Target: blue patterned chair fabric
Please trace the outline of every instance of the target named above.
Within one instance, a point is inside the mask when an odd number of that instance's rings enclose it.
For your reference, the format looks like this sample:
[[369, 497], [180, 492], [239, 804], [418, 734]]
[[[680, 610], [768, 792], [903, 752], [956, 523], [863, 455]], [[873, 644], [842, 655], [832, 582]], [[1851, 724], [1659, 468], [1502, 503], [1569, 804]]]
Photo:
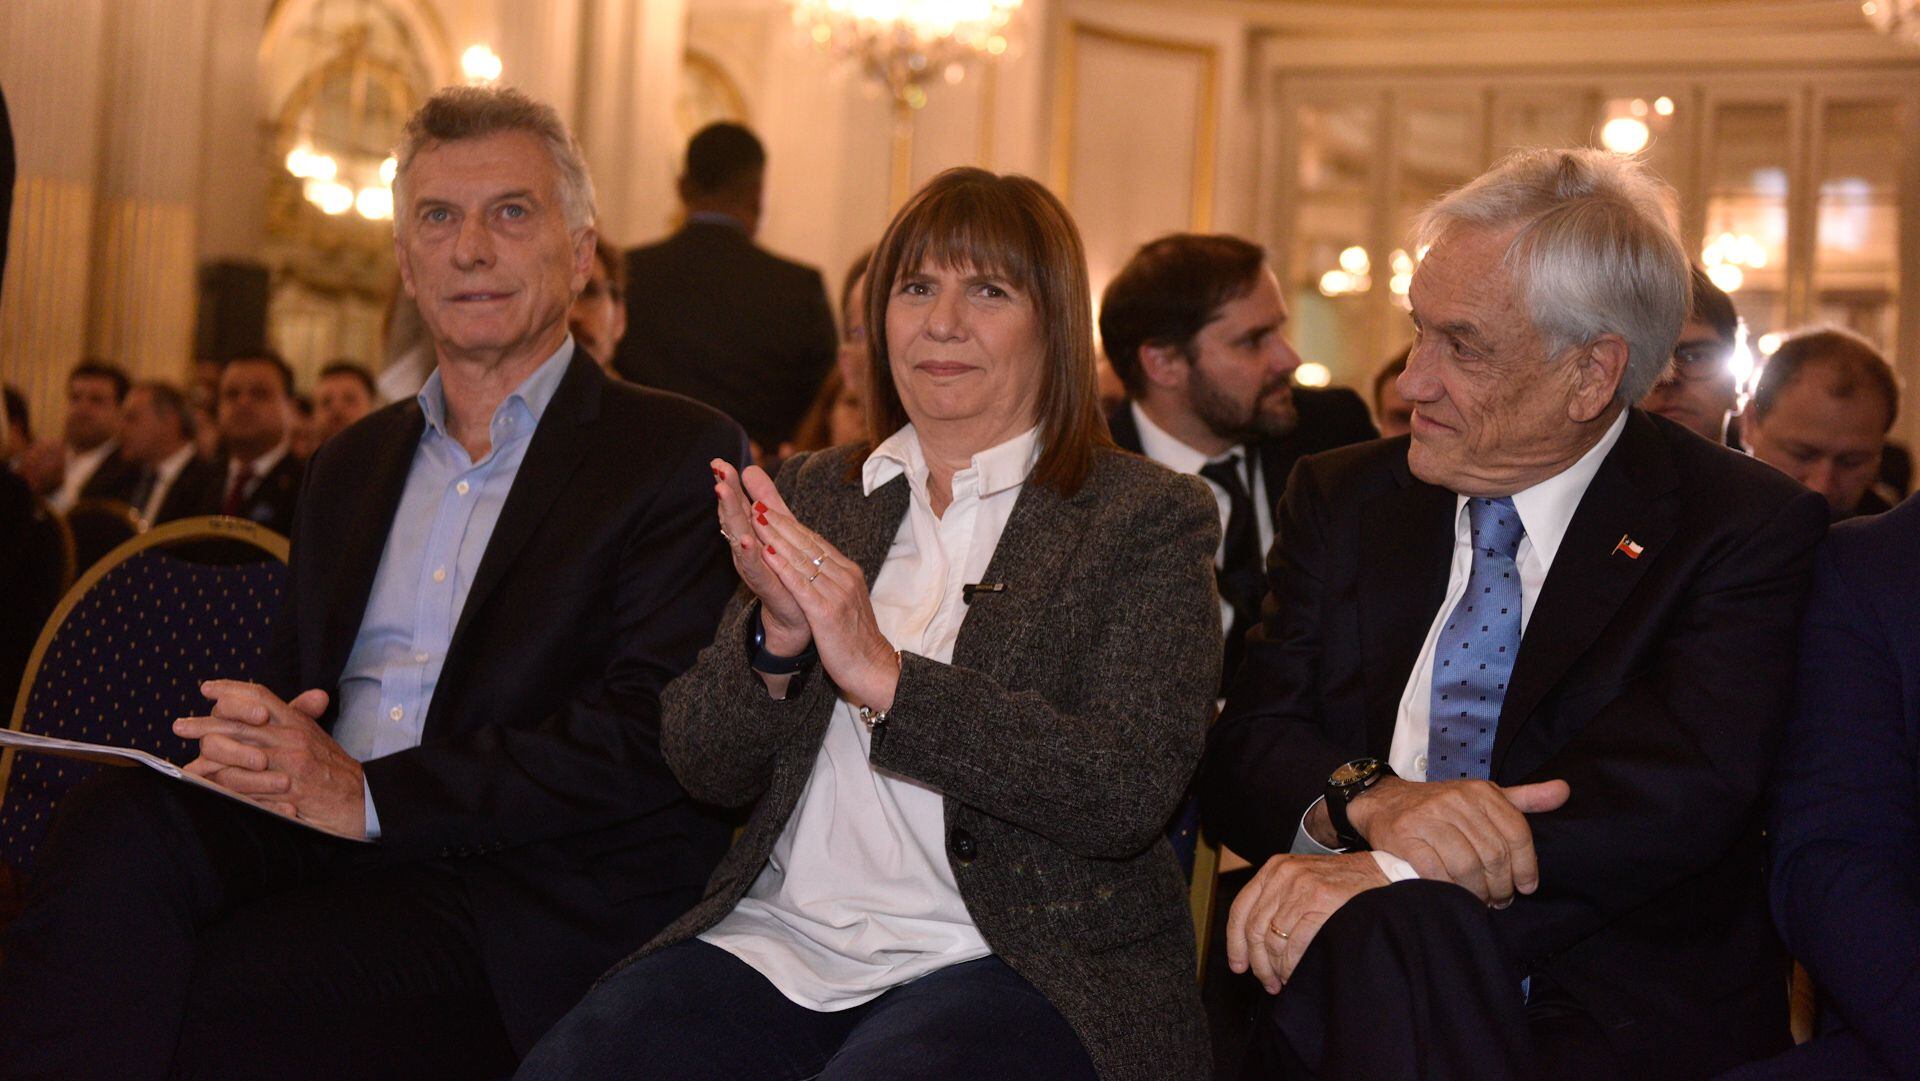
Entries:
[[[192, 758], [191, 744], [170, 733], [172, 719], [202, 712], [206, 702], [197, 689], [205, 678], [246, 677], [256, 670], [266, 642], [269, 624], [285, 587], [287, 568], [277, 561], [220, 565], [191, 563], [157, 547], [138, 553], [108, 571], [65, 616], [44, 654], [29, 695], [20, 728], [57, 737], [137, 747], [183, 765]], [[48, 755], [17, 754], [0, 808], [0, 860], [23, 872], [28, 871], [53, 809], [70, 788], [103, 767]]]

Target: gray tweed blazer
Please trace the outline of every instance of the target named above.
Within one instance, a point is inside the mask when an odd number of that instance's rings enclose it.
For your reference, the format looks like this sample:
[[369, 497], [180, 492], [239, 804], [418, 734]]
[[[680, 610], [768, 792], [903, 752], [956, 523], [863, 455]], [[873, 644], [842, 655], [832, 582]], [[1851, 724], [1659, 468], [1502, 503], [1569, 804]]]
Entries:
[[[1007, 589], [974, 594], [948, 665], [907, 653], [888, 722], [870, 748], [872, 764], [943, 791], [949, 860], [971, 917], [993, 951], [1040, 990], [1074, 1027], [1104, 1079], [1193, 1079], [1209, 1075], [1209, 1043], [1193, 975], [1194, 946], [1184, 881], [1162, 831], [1197, 766], [1213, 704], [1222, 650], [1213, 561], [1221, 533], [1215, 501], [1204, 485], [1135, 455], [1102, 451], [1086, 485], [1068, 500], [1035, 483], [1024, 486], [983, 579]], [[625, 963], [699, 934], [729, 913], [757, 877], [803, 792], [838, 693], [817, 667], [775, 702], [747, 666], [749, 598], [743, 589], [723, 616], [715, 642], [663, 695], [662, 746], [672, 770], [695, 797], [730, 807], [756, 803], [744, 831], [708, 882], [705, 899]], [[909, 504], [908, 482], [900, 477], [867, 496], [849, 475], [850, 447], [789, 460], [778, 483], [794, 514], [875, 577]]]

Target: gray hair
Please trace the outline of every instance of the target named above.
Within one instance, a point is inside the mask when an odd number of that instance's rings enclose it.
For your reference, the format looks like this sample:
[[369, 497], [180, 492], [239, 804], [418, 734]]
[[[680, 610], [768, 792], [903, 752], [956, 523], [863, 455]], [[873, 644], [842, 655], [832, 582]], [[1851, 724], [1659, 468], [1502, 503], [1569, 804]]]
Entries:
[[413, 160], [420, 151], [433, 144], [519, 131], [537, 136], [549, 152], [558, 174], [557, 189], [563, 215], [570, 231], [594, 225], [596, 217], [594, 188], [579, 145], [553, 107], [514, 88], [495, 86], [451, 86], [437, 91], [408, 119], [395, 152], [397, 167], [394, 180], [397, 231], [406, 217], [404, 188]]
[[1504, 260], [1520, 289], [1533, 325], [1552, 357], [1611, 332], [1628, 344], [1629, 356], [1615, 399], [1631, 404], [1643, 398], [1666, 368], [1690, 305], [1690, 264], [1668, 213], [1674, 190], [1637, 160], [1596, 149], [1519, 149], [1470, 183], [1442, 197], [1424, 211], [1415, 230], [1422, 252], [1458, 223], [1496, 229], [1518, 227]]
[[151, 380], [134, 383], [131, 390], [145, 390], [152, 399], [152, 403], [156, 412], [172, 417], [177, 421], [183, 438], [190, 441], [195, 438], [197, 427], [193, 409], [185, 393], [171, 384], [162, 381]]

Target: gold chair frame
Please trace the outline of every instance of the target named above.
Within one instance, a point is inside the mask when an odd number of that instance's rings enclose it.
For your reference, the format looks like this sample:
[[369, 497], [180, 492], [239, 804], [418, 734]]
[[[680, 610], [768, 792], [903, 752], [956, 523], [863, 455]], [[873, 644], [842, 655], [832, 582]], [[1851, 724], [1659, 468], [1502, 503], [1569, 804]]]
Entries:
[[52, 507], [44, 497], [35, 497], [39, 512], [53, 523], [61, 540], [62, 560], [60, 591], [63, 598], [73, 583], [78, 572], [76, 543], [71, 530], [63, 515]]
[[[25, 667], [9, 724], [10, 729], [20, 731], [29, 699], [45, 654], [60, 626], [92, 588], [117, 566], [149, 549], [205, 540], [227, 540], [250, 544], [285, 564], [289, 558], [289, 540], [253, 521], [230, 516], [212, 515], [182, 519], [143, 531], [112, 550], [71, 585], [45, 623]], [[10, 747], [0, 754], [0, 800], [4, 800], [16, 751]], [[72, 552], [72, 540], [68, 533], [68, 553]]]

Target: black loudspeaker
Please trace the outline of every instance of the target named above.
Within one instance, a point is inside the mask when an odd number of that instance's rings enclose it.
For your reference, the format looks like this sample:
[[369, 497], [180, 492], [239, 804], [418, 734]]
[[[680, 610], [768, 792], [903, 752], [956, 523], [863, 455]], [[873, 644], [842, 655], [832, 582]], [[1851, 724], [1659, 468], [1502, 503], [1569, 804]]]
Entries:
[[199, 272], [198, 314], [194, 347], [194, 357], [223, 362], [237, 355], [257, 355], [267, 348], [267, 320], [270, 272], [263, 264], [243, 261], [214, 261], [202, 265]]

